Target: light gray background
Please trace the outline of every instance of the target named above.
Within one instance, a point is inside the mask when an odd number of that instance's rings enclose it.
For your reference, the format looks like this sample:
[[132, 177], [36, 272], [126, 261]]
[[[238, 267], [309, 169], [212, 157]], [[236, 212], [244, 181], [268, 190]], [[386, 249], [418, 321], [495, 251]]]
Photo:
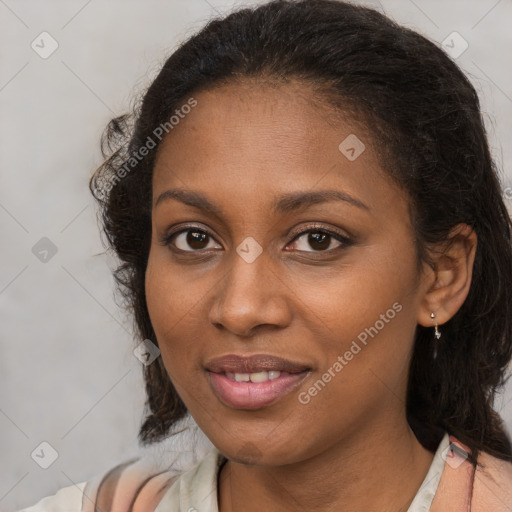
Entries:
[[[136, 438], [144, 402], [140, 363], [132, 354], [131, 324], [113, 300], [112, 262], [104, 255], [95, 215], [95, 206], [86, 186], [91, 172], [100, 162], [99, 137], [108, 119], [127, 110], [133, 93], [146, 85], [175, 45], [201, 27], [210, 17], [247, 2], [207, 0], [77, 0], [34, 2], [19, 0], [0, 0], [0, 143], [0, 346], [0, 510], [8, 512], [26, 506], [75, 482], [81, 482], [138, 453]], [[466, 1], [387, 0], [364, 3], [382, 8], [395, 19], [440, 43], [457, 30], [470, 46], [457, 60], [480, 92], [494, 155], [504, 171], [504, 186], [512, 185], [510, 136], [512, 132], [512, 70], [510, 66], [512, 5], [509, 0], [480, 0]], [[60, 456], [47, 470], [40, 468], [30, 455], [42, 441], [50, 442]], [[48, 59], [42, 59], [30, 46], [43, 30], [49, 32], [60, 46]], [[32, 247], [44, 236], [57, 246], [57, 253], [44, 264], [32, 252]], [[496, 404], [512, 431], [512, 388]], [[512, 201], [512, 189], [508, 189], [509, 205]]]

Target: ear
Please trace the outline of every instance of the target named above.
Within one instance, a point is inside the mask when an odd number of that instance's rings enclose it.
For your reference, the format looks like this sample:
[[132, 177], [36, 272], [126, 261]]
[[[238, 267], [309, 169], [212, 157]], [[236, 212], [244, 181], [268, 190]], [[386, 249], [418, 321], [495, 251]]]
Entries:
[[[473, 229], [467, 224], [458, 224], [451, 230], [447, 241], [430, 250], [434, 263], [433, 267], [428, 266], [423, 281], [425, 290], [420, 305], [417, 322], [422, 326], [431, 327], [436, 324], [441, 325], [451, 319], [463, 304], [469, 292], [477, 244], [477, 236]], [[433, 311], [435, 318], [429, 317]]]

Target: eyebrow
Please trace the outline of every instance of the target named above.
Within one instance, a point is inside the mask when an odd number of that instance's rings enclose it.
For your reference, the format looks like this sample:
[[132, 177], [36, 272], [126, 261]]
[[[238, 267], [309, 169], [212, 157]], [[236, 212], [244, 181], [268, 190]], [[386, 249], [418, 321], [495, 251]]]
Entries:
[[[320, 190], [318, 191], [302, 191], [284, 194], [273, 201], [272, 208], [274, 213], [286, 214], [305, 209], [311, 206], [331, 201], [342, 201], [364, 210], [370, 211], [369, 207], [361, 201], [345, 192], [334, 190]], [[177, 200], [187, 205], [218, 216], [223, 215], [224, 211], [200, 193], [182, 189], [170, 189], [160, 194], [154, 204], [154, 209], [163, 202], [172, 199]]]

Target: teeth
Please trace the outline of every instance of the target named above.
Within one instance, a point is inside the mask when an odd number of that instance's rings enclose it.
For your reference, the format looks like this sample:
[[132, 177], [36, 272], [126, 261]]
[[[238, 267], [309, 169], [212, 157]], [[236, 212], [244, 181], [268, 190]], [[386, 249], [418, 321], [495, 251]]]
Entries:
[[279, 371], [260, 371], [262, 372], [246, 373], [226, 373], [227, 377], [238, 382], [251, 382], [255, 383], [264, 382], [276, 379], [280, 376], [281, 372]]
[[251, 372], [250, 377], [251, 382], [255, 383], [262, 382], [269, 380], [269, 375], [267, 371], [263, 371], [261, 372], [252, 373]]

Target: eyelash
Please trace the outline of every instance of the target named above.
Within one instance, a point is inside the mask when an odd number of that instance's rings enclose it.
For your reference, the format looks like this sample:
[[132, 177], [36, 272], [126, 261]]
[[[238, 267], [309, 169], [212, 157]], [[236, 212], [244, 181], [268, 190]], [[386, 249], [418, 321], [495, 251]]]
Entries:
[[[287, 245], [291, 244], [305, 234], [312, 233], [319, 233], [329, 235], [342, 244], [336, 248], [320, 251], [295, 251], [298, 252], [330, 254], [335, 251], [348, 247], [354, 244], [353, 240], [345, 235], [317, 224], [314, 224], [295, 234], [292, 239]], [[206, 229], [198, 227], [194, 225], [187, 225], [178, 230], [163, 236], [160, 241], [161, 244], [165, 246], [170, 246], [175, 237], [184, 232], [193, 231], [207, 235], [211, 238], [216, 241], [214, 235]], [[173, 250], [183, 253], [200, 253], [208, 250], [209, 249], [189, 250], [184, 250], [174, 247]]]

